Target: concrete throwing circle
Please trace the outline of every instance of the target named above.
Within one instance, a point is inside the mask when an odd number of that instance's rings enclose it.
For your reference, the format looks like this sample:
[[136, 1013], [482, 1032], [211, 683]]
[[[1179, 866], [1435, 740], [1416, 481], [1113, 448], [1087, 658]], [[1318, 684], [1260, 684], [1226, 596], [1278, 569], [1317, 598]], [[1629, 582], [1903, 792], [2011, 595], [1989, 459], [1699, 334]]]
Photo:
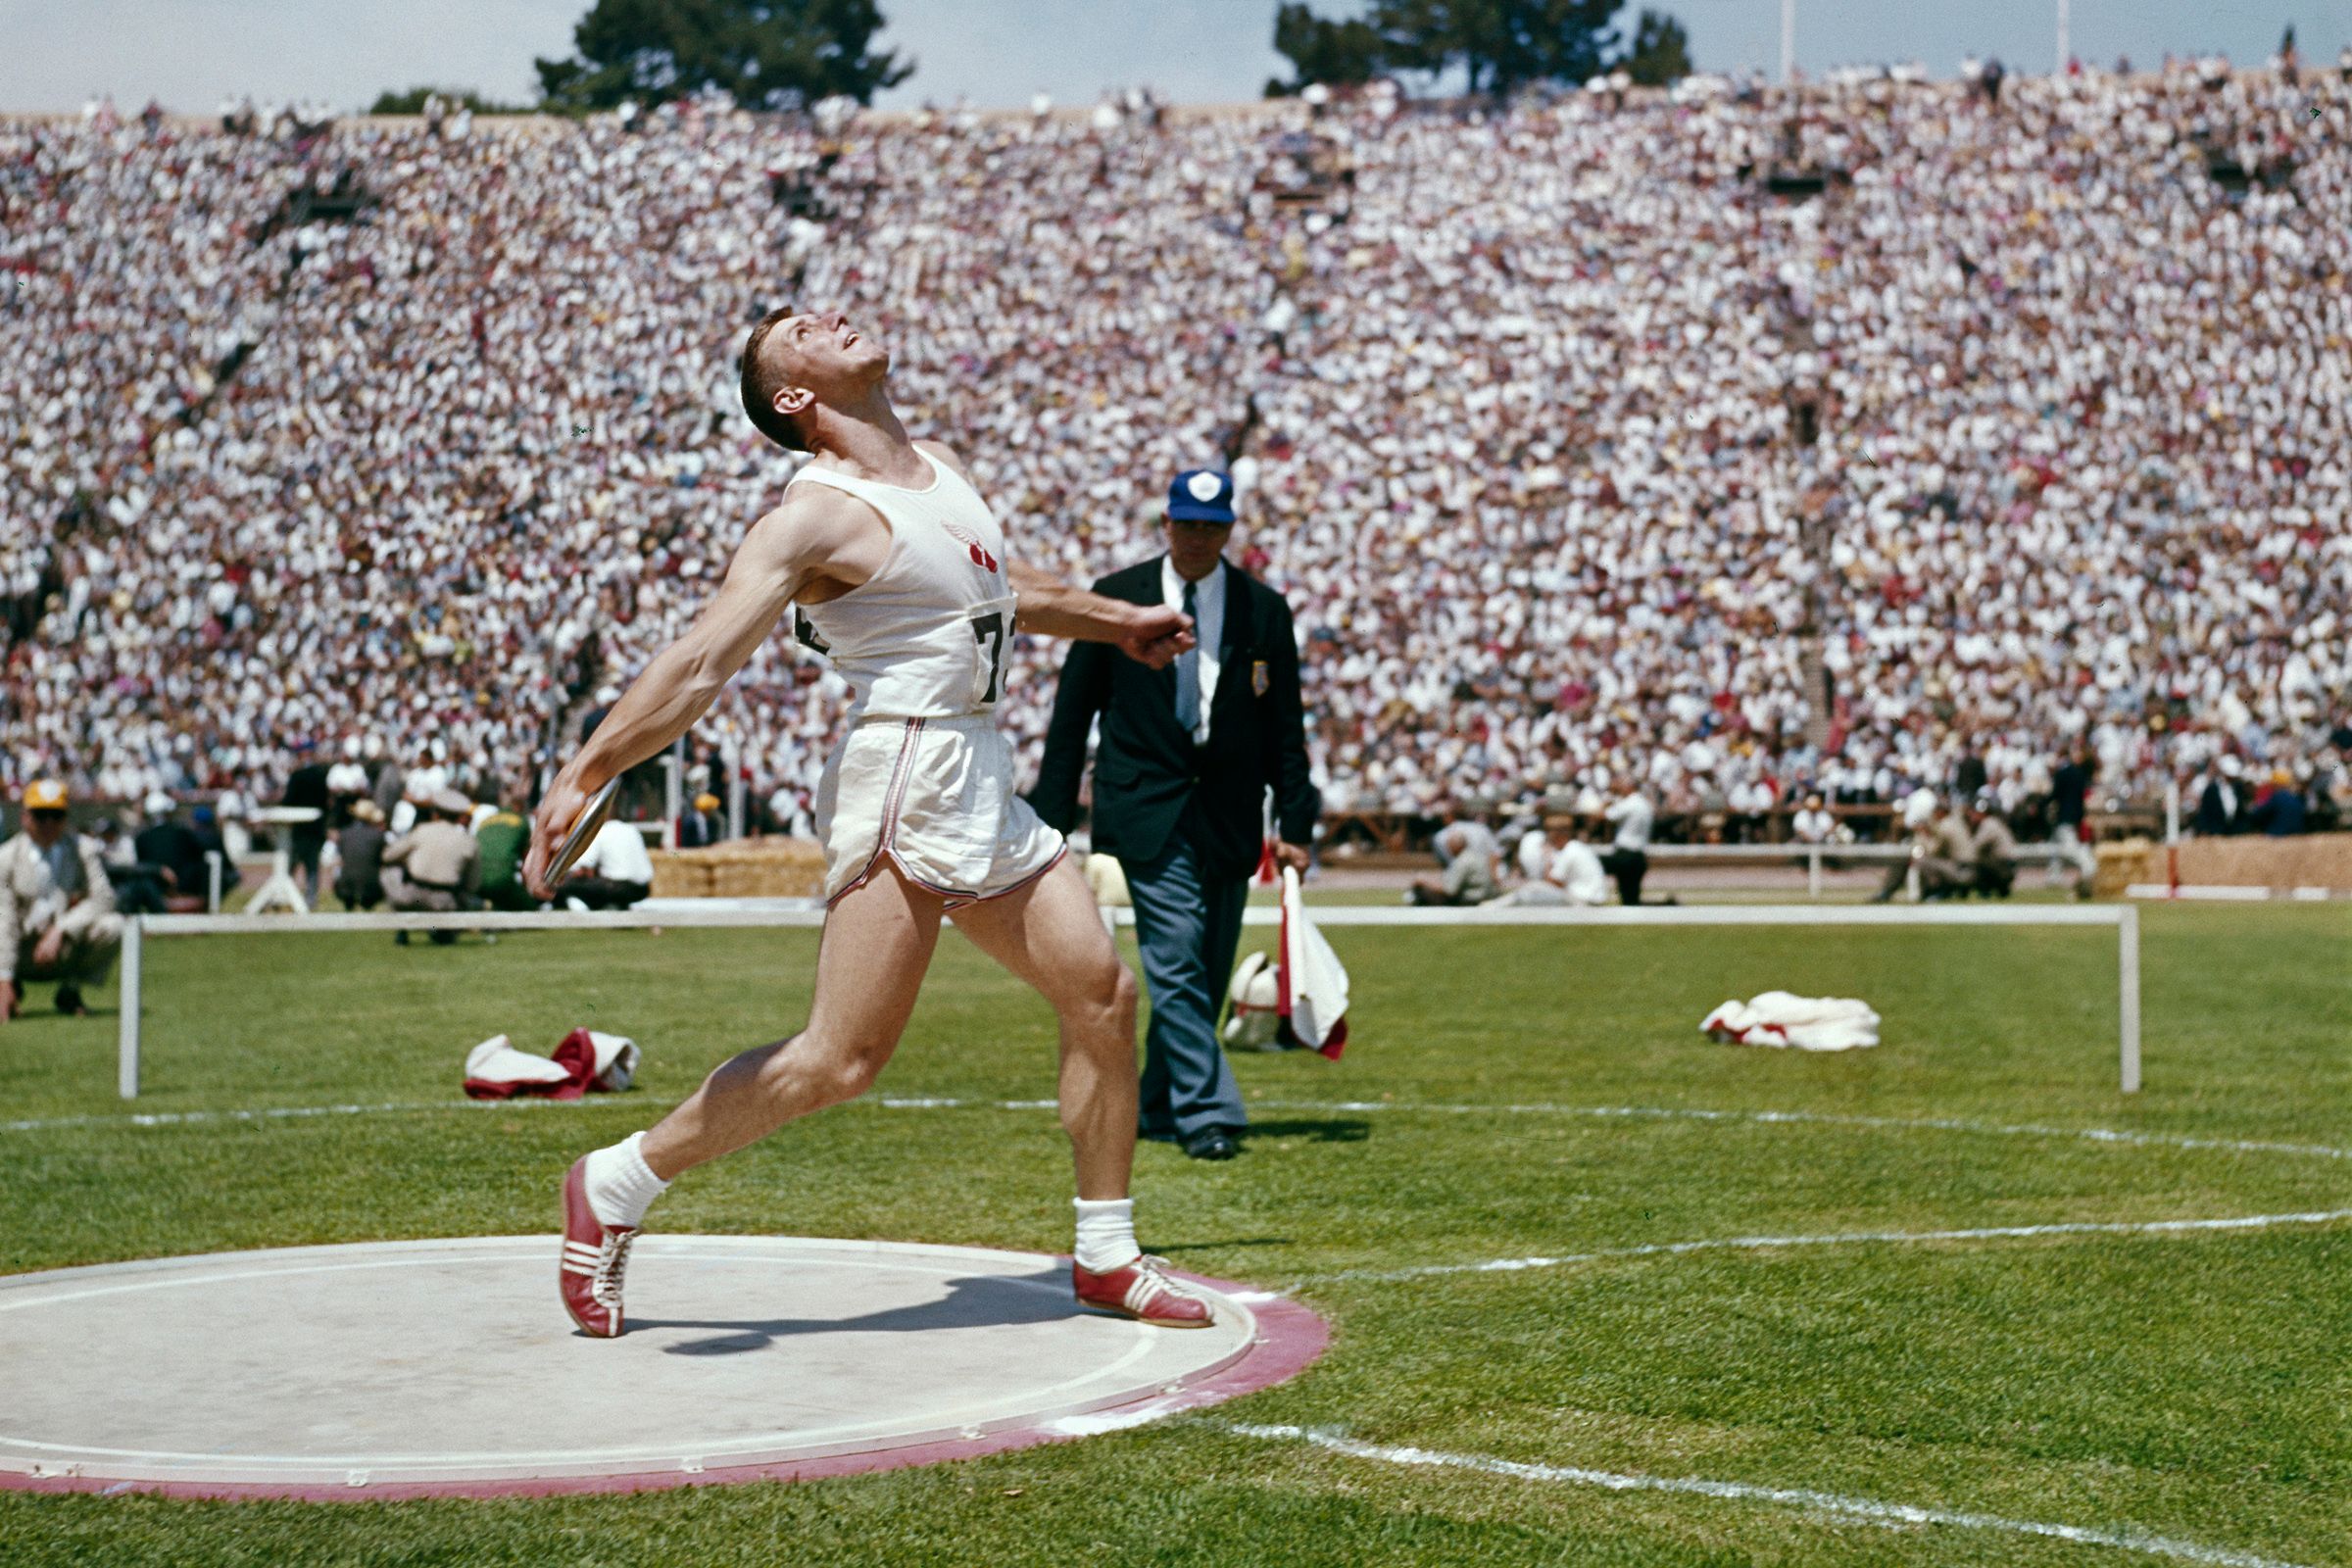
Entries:
[[0, 1487], [341, 1498], [624, 1490], [734, 1480], [792, 1479], [938, 1461], [1128, 1426], [1267, 1386], [1297, 1373], [1323, 1348], [1325, 1325], [1298, 1303], [1187, 1275], [1209, 1295], [1217, 1321], [1205, 1330], [1164, 1330], [1078, 1309], [1065, 1258], [969, 1248], [741, 1236], [646, 1235], [630, 1260], [627, 1333], [610, 1342], [577, 1335], [557, 1298], [555, 1237], [497, 1237], [257, 1250], [128, 1262], [0, 1278]]

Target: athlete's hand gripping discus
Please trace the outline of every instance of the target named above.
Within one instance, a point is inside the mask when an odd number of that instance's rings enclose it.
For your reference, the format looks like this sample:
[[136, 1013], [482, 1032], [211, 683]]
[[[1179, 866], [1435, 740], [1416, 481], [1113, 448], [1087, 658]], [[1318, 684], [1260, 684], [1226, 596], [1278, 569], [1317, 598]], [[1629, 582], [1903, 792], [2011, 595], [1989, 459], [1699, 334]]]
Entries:
[[576, 818], [550, 862], [545, 879], [551, 889], [561, 884], [580, 858], [612, 812], [621, 780], [616, 774], [589, 800]]

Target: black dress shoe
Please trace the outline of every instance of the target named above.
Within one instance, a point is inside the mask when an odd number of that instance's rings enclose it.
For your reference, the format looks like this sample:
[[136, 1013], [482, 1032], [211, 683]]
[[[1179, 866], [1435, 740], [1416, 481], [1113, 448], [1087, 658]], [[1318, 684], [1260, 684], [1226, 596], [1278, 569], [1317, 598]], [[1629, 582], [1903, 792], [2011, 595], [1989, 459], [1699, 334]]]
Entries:
[[1185, 1154], [1196, 1159], [1216, 1160], [1231, 1159], [1238, 1152], [1238, 1146], [1227, 1129], [1220, 1127], [1209, 1127], [1188, 1136], [1182, 1141]]

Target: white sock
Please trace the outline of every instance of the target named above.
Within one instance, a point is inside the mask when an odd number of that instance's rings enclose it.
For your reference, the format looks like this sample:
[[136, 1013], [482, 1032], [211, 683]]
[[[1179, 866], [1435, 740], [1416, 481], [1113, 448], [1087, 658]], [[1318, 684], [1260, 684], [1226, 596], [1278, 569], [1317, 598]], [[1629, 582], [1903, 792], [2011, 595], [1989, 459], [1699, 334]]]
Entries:
[[1132, 1199], [1091, 1200], [1076, 1198], [1076, 1238], [1073, 1257], [1079, 1266], [1097, 1274], [1127, 1265], [1140, 1256], [1140, 1248], [1134, 1235]]
[[616, 1145], [590, 1152], [584, 1174], [588, 1202], [599, 1221], [610, 1227], [638, 1227], [651, 1204], [669, 1184], [657, 1176], [644, 1161], [640, 1151], [644, 1134], [638, 1131]]

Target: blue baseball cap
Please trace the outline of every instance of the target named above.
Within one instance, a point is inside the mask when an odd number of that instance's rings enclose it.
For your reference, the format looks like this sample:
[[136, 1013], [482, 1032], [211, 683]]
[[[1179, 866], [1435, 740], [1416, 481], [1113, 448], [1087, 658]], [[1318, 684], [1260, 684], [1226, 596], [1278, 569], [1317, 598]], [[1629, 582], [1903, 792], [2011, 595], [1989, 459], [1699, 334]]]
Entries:
[[1236, 521], [1233, 505], [1234, 487], [1230, 475], [1222, 471], [1202, 468], [1179, 473], [1170, 486], [1166, 515], [1171, 519], [1206, 521], [1229, 525]]

